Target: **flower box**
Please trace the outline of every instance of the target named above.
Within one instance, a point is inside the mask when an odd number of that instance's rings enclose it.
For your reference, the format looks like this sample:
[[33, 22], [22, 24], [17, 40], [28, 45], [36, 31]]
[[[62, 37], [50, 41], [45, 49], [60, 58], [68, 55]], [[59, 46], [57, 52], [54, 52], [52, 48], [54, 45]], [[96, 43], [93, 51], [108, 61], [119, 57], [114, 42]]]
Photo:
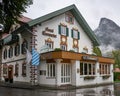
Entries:
[[103, 75], [102, 77], [103, 79], [107, 79], [111, 76], [109, 75]]
[[95, 79], [95, 76], [86, 76], [85, 75], [84, 80], [91, 80]]

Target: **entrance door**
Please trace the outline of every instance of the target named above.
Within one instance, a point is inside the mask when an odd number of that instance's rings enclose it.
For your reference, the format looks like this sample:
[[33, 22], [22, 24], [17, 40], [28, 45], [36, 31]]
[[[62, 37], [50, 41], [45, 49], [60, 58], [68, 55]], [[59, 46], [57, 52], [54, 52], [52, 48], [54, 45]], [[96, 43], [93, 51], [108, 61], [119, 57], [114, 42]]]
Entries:
[[61, 83], [66, 84], [70, 84], [71, 82], [71, 64], [67, 63], [62, 63], [61, 68]]
[[13, 83], [13, 66], [11, 64], [8, 68], [8, 79], [10, 83]]

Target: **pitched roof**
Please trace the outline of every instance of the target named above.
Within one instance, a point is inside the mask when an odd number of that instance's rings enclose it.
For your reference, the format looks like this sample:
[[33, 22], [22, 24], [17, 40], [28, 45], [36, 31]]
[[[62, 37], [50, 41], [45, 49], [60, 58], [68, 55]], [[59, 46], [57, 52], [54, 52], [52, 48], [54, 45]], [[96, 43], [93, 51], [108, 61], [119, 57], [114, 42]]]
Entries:
[[68, 11], [70, 11], [74, 16], [80, 25], [86, 33], [88, 36], [92, 41], [94, 45], [94, 46], [98, 46], [99, 44], [99, 42], [94, 33], [85, 20], [75, 5], [73, 5], [75, 4], [71, 5], [62, 9], [56, 11], [43, 16], [36, 19], [32, 20], [31, 21], [27, 23], [29, 27], [31, 27], [35, 25], [39, 24], [50, 19], [62, 14]]
[[18, 18], [18, 21], [20, 21], [24, 23], [26, 23], [32, 20], [31, 18], [26, 17], [22, 15], [20, 15], [22, 16]]

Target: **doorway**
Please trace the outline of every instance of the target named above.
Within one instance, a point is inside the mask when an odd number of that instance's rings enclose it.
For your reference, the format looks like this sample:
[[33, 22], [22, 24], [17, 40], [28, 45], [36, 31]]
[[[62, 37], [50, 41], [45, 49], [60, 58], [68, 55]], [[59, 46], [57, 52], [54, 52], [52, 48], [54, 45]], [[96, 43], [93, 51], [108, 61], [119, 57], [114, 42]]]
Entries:
[[61, 83], [64, 84], [71, 84], [71, 64], [67, 63], [62, 63], [61, 66]]
[[10, 65], [8, 68], [8, 79], [10, 83], [13, 83], [13, 65]]

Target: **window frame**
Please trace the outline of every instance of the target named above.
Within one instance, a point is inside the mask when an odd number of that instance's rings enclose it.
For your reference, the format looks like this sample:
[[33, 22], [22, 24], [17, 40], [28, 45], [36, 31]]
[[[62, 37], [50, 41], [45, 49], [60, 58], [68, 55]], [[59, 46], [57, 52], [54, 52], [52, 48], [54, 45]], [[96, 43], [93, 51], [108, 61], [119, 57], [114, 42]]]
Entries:
[[[94, 63], [88, 62], [81, 62], [80, 65], [80, 70], [83, 70], [81, 71], [80, 71], [80, 75], [83, 76], [91, 76], [96, 75], [96, 70], [95, 72], [96, 65]], [[91, 66], [91, 67], [90, 68], [90, 66]]]
[[69, 30], [67, 26], [62, 24], [61, 24], [58, 26], [59, 30], [58, 31], [60, 35], [67, 36], [69, 36]]
[[99, 64], [100, 75], [110, 75], [110, 64]]
[[15, 76], [17, 77], [19, 74], [19, 64], [15, 64]]
[[61, 44], [60, 46], [61, 50], [62, 50], [66, 51], [67, 49], [67, 45], [65, 44]]
[[14, 52], [15, 56], [16, 56], [20, 55], [20, 44], [17, 43], [15, 47], [15, 51]]
[[[46, 46], [47, 44], [48, 48], [53, 49], [53, 42], [50, 42], [46, 41], [45, 44]], [[49, 47], [49, 45], [50, 45], [50, 46]]]
[[71, 29], [71, 37], [78, 40], [80, 39], [80, 32], [76, 29], [72, 28], [74, 29]]
[[11, 58], [13, 57], [13, 47], [11, 45], [8, 51], [8, 57]]
[[47, 77], [50, 78], [55, 78], [56, 76], [56, 64], [54, 63], [47, 63]]
[[[21, 46], [21, 53], [24, 54], [26, 53], [26, 50], [28, 48], [28, 42], [25, 40], [24, 40]], [[25, 49], [25, 48], [26, 48], [26, 49]]]
[[4, 64], [3, 67], [3, 77], [7, 77], [8, 72], [8, 68], [7, 64]]
[[22, 64], [22, 76], [25, 77], [27, 76], [27, 66], [25, 62]]
[[5, 48], [3, 52], [3, 58], [6, 59], [7, 59], [7, 49]]

